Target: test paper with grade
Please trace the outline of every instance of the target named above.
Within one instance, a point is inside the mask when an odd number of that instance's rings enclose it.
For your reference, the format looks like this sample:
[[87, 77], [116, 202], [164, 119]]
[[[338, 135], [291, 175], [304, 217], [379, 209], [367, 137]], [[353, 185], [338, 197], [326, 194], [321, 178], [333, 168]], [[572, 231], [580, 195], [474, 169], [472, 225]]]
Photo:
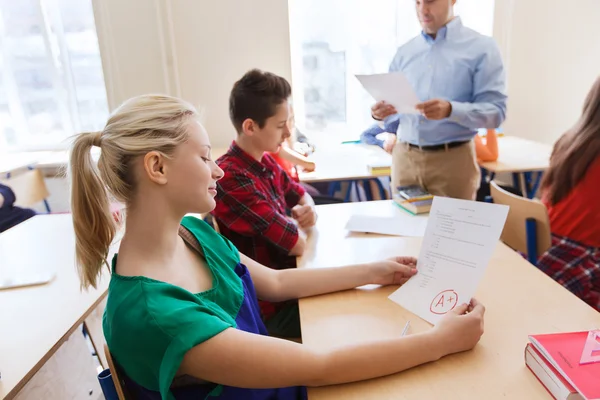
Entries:
[[393, 301], [427, 321], [433, 324], [458, 305], [469, 302], [474, 294], [496, 247], [507, 217], [509, 206], [440, 197], [435, 196], [417, 264], [418, 273], [388, 297]]
[[404, 74], [400, 72], [392, 72], [392, 73], [365, 75], [356, 75], [357, 78], [370, 95], [377, 101], [384, 101], [394, 106], [398, 113], [418, 113], [415, 107], [420, 101], [410, 83]]

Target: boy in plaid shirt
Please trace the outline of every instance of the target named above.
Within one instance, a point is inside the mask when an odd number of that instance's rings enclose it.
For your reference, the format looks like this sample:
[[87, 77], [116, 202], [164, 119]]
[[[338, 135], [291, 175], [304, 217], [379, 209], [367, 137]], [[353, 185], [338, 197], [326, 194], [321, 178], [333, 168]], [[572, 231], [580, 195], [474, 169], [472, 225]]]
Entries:
[[[227, 153], [218, 159], [217, 163], [225, 172], [225, 176], [218, 183], [217, 205], [212, 213], [221, 232], [244, 254], [264, 265], [276, 269], [295, 268], [295, 257], [303, 253], [306, 243], [306, 231], [314, 225], [317, 218], [312, 197], [283, 170], [267, 152], [276, 152], [291, 133], [288, 124], [291, 87], [285, 79], [274, 74], [254, 69], [245, 74], [234, 86], [231, 92], [229, 103], [230, 118], [237, 132], [237, 137], [231, 145]], [[260, 301], [261, 312], [270, 334], [283, 337], [300, 337], [299, 316], [297, 302], [275, 303]]]

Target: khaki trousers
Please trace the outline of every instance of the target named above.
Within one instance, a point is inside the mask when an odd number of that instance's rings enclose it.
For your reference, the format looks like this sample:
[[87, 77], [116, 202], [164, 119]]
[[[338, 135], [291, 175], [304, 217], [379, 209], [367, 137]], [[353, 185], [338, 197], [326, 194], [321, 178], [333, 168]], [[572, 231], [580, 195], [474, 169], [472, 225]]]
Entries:
[[393, 193], [397, 192], [397, 186], [418, 185], [433, 195], [449, 197], [460, 199], [474, 200], [480, 184], [480, 169], [476, 160], [474, 141], [459, 146], [443, 150], [429, 151], [413, 147], [404, 142], [397, 142], [392, 153], [392, 169], [391, 180]]

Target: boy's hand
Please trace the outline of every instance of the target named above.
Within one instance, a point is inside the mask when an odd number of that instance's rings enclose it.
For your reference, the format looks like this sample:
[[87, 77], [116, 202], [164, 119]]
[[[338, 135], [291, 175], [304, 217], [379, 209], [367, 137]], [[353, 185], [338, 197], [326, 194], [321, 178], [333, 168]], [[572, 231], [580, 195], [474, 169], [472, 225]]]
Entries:
[[304, 205], [297, 205], [292, 208], [292, 216], [298, 223], [301, 228], [305, 229], [311, 227], [315, 225], [317, 219], [317, 215], [315, 211], [314, 206], [310, 204]]

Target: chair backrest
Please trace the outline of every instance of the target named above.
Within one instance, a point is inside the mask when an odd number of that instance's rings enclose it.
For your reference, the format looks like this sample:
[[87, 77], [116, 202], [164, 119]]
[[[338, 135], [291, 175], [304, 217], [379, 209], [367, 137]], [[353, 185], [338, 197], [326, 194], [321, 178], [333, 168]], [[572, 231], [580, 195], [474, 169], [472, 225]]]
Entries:
[[2, 180], [1, 182], [12, 189], [16, 196], [15, 206], [29, 208], [43, 201], [50, 196], [42, 174], [39, 169], [35, 169], [14, 175], [7, 179]]
[[221, 233], [220, 230], [217, 219], [211, 215], [212, 219], [212, 225], [214, 229], [217, 233]]
[[528, 219], [536, 220], [537, 255], [540, 256], [551, 246], [551, 235], [549, 219], [546, 207], [542, 203], [537, 200], [531, 200], [511, 193], [499, 187], [493, 180], [490, 185], [491, 195], [493, 199], [494, 203], [508, 205], [510, 208], [505, 226], [500, 239], [509, 246], [525, 254], [528, 254], [527, 245], [527, 233], [526, 224]]
[[188, 216], [192, 216], [199, 219], [203, 220], [213, 227], [213, 228], [217, 233], [221, 233], [215, 217], [211, 214], [207, 212], [205, 213], [189, 213], [185, 215]]
[[111, 374], [112, 378], [119, 400], [126, 400], [125, 392], [124, 391], [122, 383], [121, 385], [122, 380], [120, 376], [119, 377], [119, 372], [117, 367], [113, 360], [108, 347], [106, 343], [104, 345], [104, 350], [105, 354]]

